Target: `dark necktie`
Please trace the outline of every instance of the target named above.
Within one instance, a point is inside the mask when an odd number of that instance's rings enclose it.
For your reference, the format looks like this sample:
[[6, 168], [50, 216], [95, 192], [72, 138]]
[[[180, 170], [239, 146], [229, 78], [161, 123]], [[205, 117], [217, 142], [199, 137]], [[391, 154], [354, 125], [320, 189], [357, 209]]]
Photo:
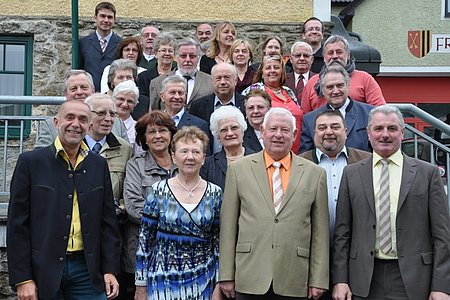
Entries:
[[185, 78], [188, 83], [189, 81], [190, 80], [193, 78], [190, 76], [186, 75], [182, 76]]
[[99, 153], [102, 147], [100, 143], [97, 143], [93, 146], [92, 151], [93, 152], [96, 154], [100, 154]]
[[301, 75], [299, 76], [295, 89], [296, 87], [296, 91], [297, 93], [302, 91], [304, 87], [303, 77], [304, 79], [303, 75]]

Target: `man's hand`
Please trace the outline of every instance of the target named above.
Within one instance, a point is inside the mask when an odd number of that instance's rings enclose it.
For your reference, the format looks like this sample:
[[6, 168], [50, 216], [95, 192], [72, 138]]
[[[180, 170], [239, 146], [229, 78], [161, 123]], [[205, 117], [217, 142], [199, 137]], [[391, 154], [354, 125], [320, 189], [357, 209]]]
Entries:
[[448, 300], [450, 299], [450, 295], [447, 294], [442, 292], [432, 291], [431, 292], [429, 296], [428, 300]]
[[17, 294], [18, 300], [37, 300], [38, 298], [37, 291], [37, 287], [34, 281], [31, 281], [17, 286]]
[[220, 287], [219, 284], [216, 284], [212, 295], [211, 298], [211, 300], [222, 300], [222, 292]]
[[349, 285], [346, 283], [339, 283], [334, 286], [333, 291], [332, 298], [335, 300], [351, 300], [352, 298], [352, 294]]
[[105, 273], [104, 276], [105, 288], [107, 299], [111, 299], [116, 298], [119, 294], [119, 285], [115, 275], [114, 275], [110, 273]]
[[324, 289], [313, 287], [309, 287], [308, 290], [308, 297], [309, 299], [312, 298], [315, 300], [319, 299], [326, 291], [326, 289]]
[[224, 281], [219, 283], [220, 288], [224, 294], [227, 298], [235, 298], [235, 285], [234, 281]]
[[135, 297], [134, 295], [134, 300], [146, 300], [148, 299], [147, 294], [147, 286], [136, 286]]

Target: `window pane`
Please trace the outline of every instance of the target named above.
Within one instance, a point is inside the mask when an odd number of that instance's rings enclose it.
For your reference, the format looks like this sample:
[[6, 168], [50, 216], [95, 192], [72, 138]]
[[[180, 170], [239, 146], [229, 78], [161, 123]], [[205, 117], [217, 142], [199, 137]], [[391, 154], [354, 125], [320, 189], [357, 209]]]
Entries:
[[25, 45], [6, 45], [5, 70], [6, 71], [24, 71], [25, 63]]
[[0, 74], [0, 95], [23, 95], [24, 93], [24, 75], [22, 74]]
[[4, 44], [0, 44], [0, 71], [4, 70], [4, 63], [3, 59], [4, 53]]

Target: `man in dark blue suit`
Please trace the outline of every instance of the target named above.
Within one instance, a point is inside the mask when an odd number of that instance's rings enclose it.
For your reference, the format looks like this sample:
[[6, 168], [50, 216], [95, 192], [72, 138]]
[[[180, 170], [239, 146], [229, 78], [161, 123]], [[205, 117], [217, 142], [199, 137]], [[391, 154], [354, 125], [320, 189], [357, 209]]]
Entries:
[[[160, 93], [160, 97], [165, 106], [165, 110], [171, 117], [174, 121], [178, 129], [184, 126], [196, 126], [200, 129], [205, 132], [210, 140], [210, 145], [212, 144], [212, 136], [209, 129], [209, 125], [206, 121], [187, 112], [185, 109], [187, 93], [187, 80], [177, 75], [168, 75], [162, 82], [162, 88]], [[211, 146], [207, 147], [207, 155], [210, 155], [212, 150]]]
[[96, 31], [87, 36], [84, 37], [79, 40], [79, 68], [88, 72], [92, 75], [96, 92], [100, 92], [100, 83], [103, 70], [108, 65], [114, 60], [118, 43], [122, 40], [122, 39], [112, 32], [113, 27], [115, 22], [116, 10], [113, 4], [108, 2], [102, 2], [96, 5], [94, 20], [96, 24]]
[[[235, 93], [235, 89], [237, 82], [237, 71], [234, 65], [227, 63], [219, 63], [214, 66], [211, 71], [211, 75], [214, 93], [200, 98], [192, 102], [189, 111], [192, 115], [199, 117], [209, 123], [211, 114], [217, 109], [223, 106], [232, 105], [240, 109], [245, 117], [245, 110], [243, 104], [244, 96]], [[217, 152], [221, 150], [221, 144], [215, 139], [213, 153]]]
[[72, 100], [62, 104], [54, 120], [58, 135], [51, 146], [20, 154], [11, 183], [11, 192], [8, 215], [7, 231], [9, 283], [17, 288], [18, 299], [84, 299], [101, 300], [112, 299], [118, 295], [119, 288], [115, 275], [119, 270], [119, 239], [110, 176], [106, 160], [100, 156], [92, 153], [83, 141], [91, 121], [91, 110], [83, 101]]
[[344, 117], [347, 129], [347, 135], [346, 146], [362, 150], [372, 152], [370, 147], [366, 131], [369, 113], [374, 106], [367, 104], [351, 100], [348, 96], [349, 88], [349, 76], [345, 69], [337, 63], [334, 63], [325, 69], [320, 83], [327, 104], [311, 112], [304, 115], [302, 125], [300, 153], [310, 150], [314, 148], [314, 125], [316, 116], [321, 112], [328, 109], [339, 110]]

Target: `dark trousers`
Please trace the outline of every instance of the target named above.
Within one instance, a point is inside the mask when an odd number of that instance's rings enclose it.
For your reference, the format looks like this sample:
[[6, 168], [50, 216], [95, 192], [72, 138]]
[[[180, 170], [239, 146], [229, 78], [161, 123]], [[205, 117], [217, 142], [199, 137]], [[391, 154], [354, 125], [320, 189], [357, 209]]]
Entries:
[[106, 296], [105, 292], [98, 292], [92, 284], [87, 267], [83, 251], [79, 251], [66, 256], [61, 283], [56, 296], [50, 299], [55, 300], [65, 299], [76, 300], [84, 300], [88, 299], [93, 300], [106, 300]]
[[119, 296], [115, 299], [118, 300], [134, 300], [134, 296], [136, 288], [135, 285], [135, 274], [133, 273], [129, 273], [122, 271], [122, 273], [117, 276], [119, 284]]
[[408, 300], [408, 298], [399, 267], [397, 260], [385, 260], [375, 259], [374, 272], [368, 297], [363, 297], [353, 296], [353, 299], [357, 300], [361, 299], [380, 300]]
[[236, 293], [236, 300], [305, 300], [308, 298], [296, 297], [281, 296], [274, 293], [272, 286], [271, 286], [266, 294], [262, 295], [245, 294], [237, 292]]

